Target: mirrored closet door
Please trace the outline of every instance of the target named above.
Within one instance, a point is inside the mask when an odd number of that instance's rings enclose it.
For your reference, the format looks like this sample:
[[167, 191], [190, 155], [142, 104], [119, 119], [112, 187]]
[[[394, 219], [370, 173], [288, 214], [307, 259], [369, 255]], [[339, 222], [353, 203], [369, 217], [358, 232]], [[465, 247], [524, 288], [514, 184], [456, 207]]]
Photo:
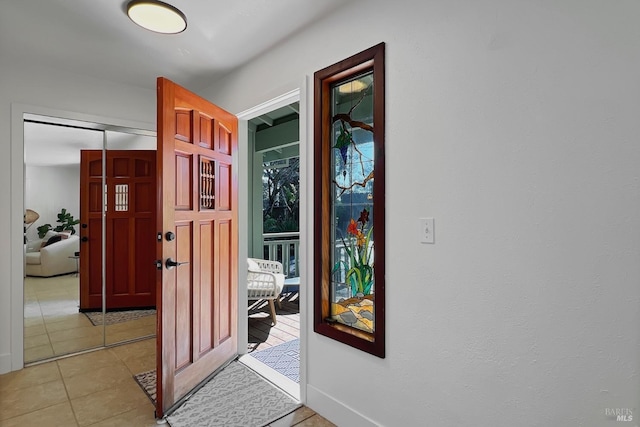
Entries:
[[82, 234], [80, 208], [80, 165], [81, 151], [87, 149], [103, 151], [104, 131], [71, 126], [54, 125], [46, 122], [47, 118], [36, 117], [24, 121], [25, 169], [25, 212], [24, 343], [24, 362], [28, 363], [97, 347], [104, 346], [104, 333], [100, 316], [103, 308], [97, 307], [98, 316], [89, 316], [79, 310], [80, 290], [79, 286], [81, 262], [80, 253]]
[[25, 117], [25, 309], [24, 360], [28, 363], [155, 335], [155, 270], [153, 264], [155, 226], [155, 136], [149, 132], [124, 129], [111, 130], [105, 125], [37, 116]]

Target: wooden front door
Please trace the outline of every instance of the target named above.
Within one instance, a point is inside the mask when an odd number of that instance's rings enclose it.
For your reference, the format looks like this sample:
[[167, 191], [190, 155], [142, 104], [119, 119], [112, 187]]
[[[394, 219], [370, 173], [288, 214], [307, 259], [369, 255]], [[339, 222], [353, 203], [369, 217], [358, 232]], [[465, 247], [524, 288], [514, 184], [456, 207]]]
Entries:
[[162, 263], [162, 272], [158, 276], [157, 394], [156, 416], [160, 418], [191, 390], [237, 354], [237, 255], [238, 237], [237, 214], [237, 173], [234, 162], [237, 157], [237, 118], [231, 114], [164, 78], [157, 78], [158, 100], [158, 159], [157, 163], [159, 184], [158, 223], [162, 225], [162, 240], [158, 244], [157, 257]]
[[81, 220], [80, 235], [81, 239], [80, 270], [80, 309], [84, 311], [102, 309], [102, 203], [105, 202], [105, 248], [106, 260], [105, 280], [106, 310], [130, 308], [156, 307], [156, 276], [153, 264], [155, 257], [154, 246], [156, 239], [156, 152], [149, 150], [106, 150], [106, 188], [103, 192], [102, 172], [103, 168], [102, 150], [81, 150]]

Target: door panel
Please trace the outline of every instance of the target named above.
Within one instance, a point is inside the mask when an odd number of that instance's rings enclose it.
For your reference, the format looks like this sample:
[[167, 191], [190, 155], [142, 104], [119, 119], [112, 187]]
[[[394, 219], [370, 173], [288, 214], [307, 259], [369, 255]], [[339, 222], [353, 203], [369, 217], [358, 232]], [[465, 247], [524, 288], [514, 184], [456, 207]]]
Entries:
[[221, 164], [219, 168], [218, 174], [219, 178], [218, 181], [219, 185], [218, 196], [218, 209], [223, 210], [231, 210], [231, 200], [230, 185], [232, 177], [231, 174], [231, 166], [229, 165]]
[[[191, 268], [185, 267], [176, 269], [176, 282], [174, 285], [176, 288], [176, 305], [179, 309], [176, 310], [176, 370], [181, 369], [191, 362], [190, 344], [192, 339], [191, 334], [192, 305], [193, 301], [192, 297], [194, 284], [191, 275]], [[192, 263], [190, 252], [193, 238], [192, 223], [186, 222], [176, 222], [175, 228], [176, 232], [176, 260]]]
[[[213, 289], [209, 286], [200, 286], [200, 293], [199, 316], [197, 316], [199, 331], [199, 357], [212, 348], [214, 341], [213, 325], [214, 302]], [[200, 283], [213, 283], [213, 272], [211, 260], [213, 260], [215, 233], [213, 221], [201, 221], [199, 225], [200, 227], [200, 264]]]
[[231, 166], [237, 153], [237, 121], [236, 117], [168, 80], [158, 78], [158, 175], [162, 196], [158, 201], [158, 223], [162, 225], [162, 233], [173, 232], [176, 238], [170, 241], [166, 239], [159, 245], [157, 255], [165, 264], [170, 259], [183, 264], [168, 268], [164, 265], [158, 280], [159, 333], [157, 339], [157, 399], [156, 416], [161, 417], [179, 400], [237, 353], [237, 180], [235, 171]]
[[191, 168], [193, 156], [187, 153], [176, 152], [175, 159], [175, 168], [176, 172], [175, 177], [175, 198], [176, 202], [175, 206], [176, 210], [190, 210], [192, 205], [192, 182], [191, 184], [192, 172]]
[[106, 207], [106, 242], [106, 310], [129, 308], [154, 307], [156, 302], [156, 274], [153, 264], [155, 253], [150, 249], [156, 240], [156, 152], [149, 150], [110, 150], [106, 152], [106, 195], [103, 191], [102, 174], [102, 150], [83, 150], [81, 162], [81, 218], [87, 219], [87, 228], [81, 228], [81, 236], [87, 239], [81, 246], [81, 272], [80, 279], [81, 297], [80, 310], [101, 310], [102, 270], [102, 205], [104, 200]]
[[[126, 294], [129, 288], [129, 276], [128, 268], [115, 268], [115, 266], [127, 266], [132, 255], [130, 251], [129, 240], [130, 242], [129, 229], [129, 222], [128, 218], [113, 218], [108, 222], [107, 245], [107, 278], [107, 299], [112, 300], [114, 296], [121, 296]], [[113, 308], [108, 303], [107, 308]]]
[[[225, 307], [231, 306], [233, 298], [233, 291], [231, 278], [232, 258], [231, 248], [232, 244], [232, 230], [231, 221], [225, 220], [221, 220], [218, 227], [219, 245], [218, 270], [219, 276], [217, 279], [220, 284], [218, 297], [219, 305]], [[216, 342], [221, 342], [230, 339], [235, 332], [234, 327], [235, 317], [231, 317], [231, 311], [217, 311], [219, 329]]]
[[200, 113], [198, 118], [199, 120], [199, 137], [198, 142], [199, 146], [209, 149], [214, 149], [213, 144], [214, 140], [212, 130], [215, 125], [215, 120], [212, 118]]

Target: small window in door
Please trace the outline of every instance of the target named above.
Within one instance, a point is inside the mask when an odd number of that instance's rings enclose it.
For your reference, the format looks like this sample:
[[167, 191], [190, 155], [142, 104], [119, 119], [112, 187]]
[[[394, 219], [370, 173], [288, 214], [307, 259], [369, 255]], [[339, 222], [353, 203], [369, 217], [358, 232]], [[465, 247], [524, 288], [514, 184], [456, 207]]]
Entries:
[[214, 209], [215, 207], [214, 203], [215, 199], [215, 163], [213, 160], [200, 157], [200, 209]]
[[129, 188], [128, 184], [119, 184], [115, 186], [115, 211], [124, 212], [128, 211], [129, 193]]

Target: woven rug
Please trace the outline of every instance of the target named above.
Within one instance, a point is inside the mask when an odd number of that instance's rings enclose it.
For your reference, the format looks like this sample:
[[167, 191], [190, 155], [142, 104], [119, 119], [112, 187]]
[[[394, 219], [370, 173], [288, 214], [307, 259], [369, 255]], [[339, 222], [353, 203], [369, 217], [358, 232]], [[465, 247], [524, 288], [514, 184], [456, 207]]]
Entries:
[[[130, 321], [157, 314], [155, 309], [149, 309], [147, 310], [131, 310], [107, 312], [105, 318], [105, 324], [108, 325]], [[84, 312], [84, 313], [92, 323], [95, 326], [102, 326], [102, 312]]]
[[238, 427], [259, 427], [264, 426], [299, 408], [300, 404], [288, 395], [239, 362], [234, 361], [225, 368], [186, 401], [166, 419], [172, 427], [215, 427], [219, 426]]
[[299, 349], [299, 339], [294, 340], [255, 352], [249, 353], [249, 355], [295, 382], [299, 383], [300, 360]]
[[134, 375], [134, 379], [150, 399], [155, 406], [156, 400], [156, 369]]

